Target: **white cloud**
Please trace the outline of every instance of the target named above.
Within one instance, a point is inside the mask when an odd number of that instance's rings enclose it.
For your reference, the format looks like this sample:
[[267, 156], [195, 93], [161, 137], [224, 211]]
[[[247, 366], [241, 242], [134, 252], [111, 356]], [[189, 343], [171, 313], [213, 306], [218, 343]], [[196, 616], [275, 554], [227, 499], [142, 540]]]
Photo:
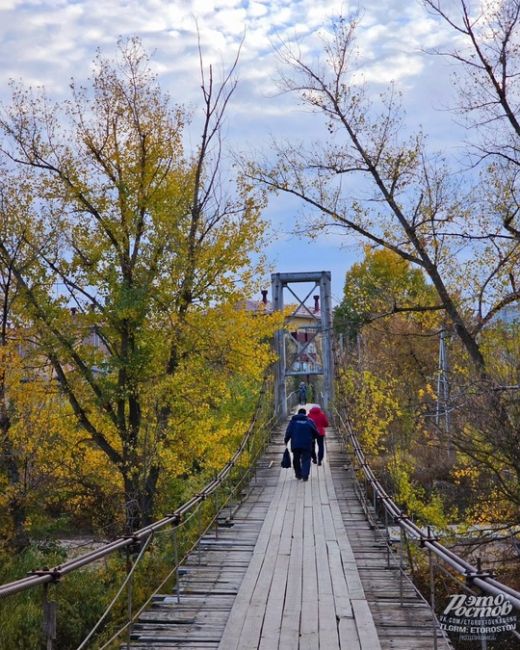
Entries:
[[[320, 36], [329, 32], [331, 18], [342, 4], [336, 0], [73, 0], [0, 0], [0, 98], [7, 95], [6, 83], [9, 77], [21, 78], [33, 85], [44, 84], [52, 96], [65, 96], [71, 75], [83, 82], [89, 74], [92, 59], [99, 45], [106, 54], [113, 54], [119, 36], [140, 35], [147, 50], [154, 53], [154, 64], [163, 86], [177, 102], [196, 106], [200, 97], [197, 43], [197, 21], [205, 62], [214, 64], [217, 70], [224, 68], [233, 60], [244, 33], [245, 37], [239, 69], [240, 84], [228, 112], [229, 140], [244, 148], [250, 142], [259, 147], [273, 133], [282, 137], [303, 136], [313, 139], [320, 131], [310, 114], [302, 112], [292, 97], [278, 95], [276, 80], [279, 62], [273, 48], [280, 43], [297, 40], [303, 54], [311, 57], [320, 45]], [[420, 49], [449, 45], [453, 36], [426, 12], [419, 3], [400, 0], [366, 0], [357, 37], [366, 80], [380, 87], [390, 80], [397, 80], [404, 90], [412, 121], [421, 119], [439, 142], [449, 142], [449, 116], [433, 110], [449, 96], [448, 69], [443, 60], [423, 55]], [[347, 10], [358, 8], [357, 2], [344, 0], [343, 5]], [[289, 222], [293, 215], [288, 211], [282, 218]]]
[[411, 77], [415, 77], [420, 74], [424, 67], [424, 62], [417, 56], [413, 57], [404, 53], [397, 53], [392, 56], [383, 59], [372, 65], [367, 65], [364, 71], [364, 77], [366, 81], [386, 85], [392, 82], [402, 82]]
[[6, 11], [14, 9], [19, 5], [22, 4], [23, 0], [0, 0], [0, 11]]
[[259, 2], [253, 2], [248, 3], [247, 11], [249, 16], [256, 18], [264, 16], [269, 12], [267, 6]]
[[243, 34], [246, 23], [246, 17], [247, 13], [244, 8], [238, 8], [234, 9], [224, 9], [216, 12], [212, 18], [210, 29], [214, 29], [216, 31], [223, 31], [224, 33], [231, 34], [238, 36]]

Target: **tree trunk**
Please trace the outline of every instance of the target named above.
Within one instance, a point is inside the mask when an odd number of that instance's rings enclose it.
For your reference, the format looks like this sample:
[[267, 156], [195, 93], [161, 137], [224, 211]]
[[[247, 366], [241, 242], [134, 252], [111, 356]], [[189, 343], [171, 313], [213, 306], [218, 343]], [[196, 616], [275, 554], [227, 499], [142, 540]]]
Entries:
[[142, 497], [141, 513], [142, 512], [143, 525], [148, 525], [153, 521], [155, 501], [155, 499], [157, 484], [160, 472], [160, 467], [155, 463], [151, 468], [146, 479], [145, 486]]
[[24, 500], [22, 496], [23, 491], [20, 479], [20, 474], [9, 435], [10, 421], [8, 416], [5, 412], [5, 404], [0, 417], [0, 428], [2, 439], [1, 447], [0, 466], [4, 467], [9, 487], [12, 493], [8, 501], [8, 511], [12, 524], [12, 534], [9, 540], [10, 545], [16, 552], [20, 552], [29, 546], [29, 538], [25, 527], [26, 517], [26, 512]]

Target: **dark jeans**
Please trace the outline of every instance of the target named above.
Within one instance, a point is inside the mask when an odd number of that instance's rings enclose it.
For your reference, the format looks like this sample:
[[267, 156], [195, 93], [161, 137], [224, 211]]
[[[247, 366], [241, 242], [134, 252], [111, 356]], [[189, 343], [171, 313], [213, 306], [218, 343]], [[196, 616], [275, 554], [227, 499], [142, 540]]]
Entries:
[[292, 449], [293, 457], [293, 465], [296, 477], [306, 479], [309, 477], [312, 451], [305, 449]]
[[318, 462], [321, 463], [324, 457], [324, 448], [325, 436], [319, 436], [316, 440], [316, 442], [318, 446]]
[[321, 463], [323, 459], [324, 455], [324, 436], [320, 436], [319, 438], [315, 439], [318, 447], [318, 457], [316, 454], [316, 448], [313, 440], [313, 448], [311, 454], [312, 460], [315, 464], [317, 462]]

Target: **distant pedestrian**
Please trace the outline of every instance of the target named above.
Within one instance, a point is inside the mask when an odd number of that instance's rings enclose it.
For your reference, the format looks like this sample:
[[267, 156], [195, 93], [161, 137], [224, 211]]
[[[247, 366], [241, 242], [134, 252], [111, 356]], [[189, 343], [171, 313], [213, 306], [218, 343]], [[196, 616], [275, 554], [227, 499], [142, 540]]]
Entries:
[[286, 445], [291, 440], [291, 448], [293, 455], [293, 466], [297, 480], [308, 481], [311, 463], [311, 456], [314, 446], [314, 440], [318, 438], [319, 434], [317, 429], [313, 421], [307, 417], [305, 408], [300, 408], [297, 414], [293, 416], [287, 428], [284, 441]]
[[[315, 423], [319, 435], [316, 439], [318, 447], [317, 465], [321, 466], [324, 456], [324, 447], [326, 433], [325, 428], [329, 426], [328, 418], [325, 413], [320, 407], [319, 405], [315, 405], [310, 409], [308, 417]], [[314, 448], [313, 449], [313, 462], [316, 462]]]
[[298, 388], [299, 404], [304, 405], [307, 403], [307, 389], [306, 385], [303, 381], [301, 381]]

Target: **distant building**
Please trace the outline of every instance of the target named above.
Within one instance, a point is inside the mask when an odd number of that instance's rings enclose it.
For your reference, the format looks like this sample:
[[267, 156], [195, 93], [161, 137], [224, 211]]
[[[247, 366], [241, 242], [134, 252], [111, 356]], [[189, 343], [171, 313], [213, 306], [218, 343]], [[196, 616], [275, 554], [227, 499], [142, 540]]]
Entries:
[[[286, 338], [286, 349], [287, 359], [291, 361], [287, 364], [288, 374], [301, 375], [322, 374], [321, 351], [321, 338], [317, 335], [320, 331], [321, 321], [320, 299], [318, 295], [313, 295], [314, 302], [313, 306], [301, 305], [296, 308], [296, 304], [292, 306], [294, 310], [287, 326], [288, 334]], [[272, 303], [267, 299], [268, 290], [262, 290], [262, 299], [258, 301], [251, 299], [246, 300], [241, 306], [245, 306], [245, 309], [259, 313], [272, 313]], [[290, 309], [291, 305], [285, 305]]]

